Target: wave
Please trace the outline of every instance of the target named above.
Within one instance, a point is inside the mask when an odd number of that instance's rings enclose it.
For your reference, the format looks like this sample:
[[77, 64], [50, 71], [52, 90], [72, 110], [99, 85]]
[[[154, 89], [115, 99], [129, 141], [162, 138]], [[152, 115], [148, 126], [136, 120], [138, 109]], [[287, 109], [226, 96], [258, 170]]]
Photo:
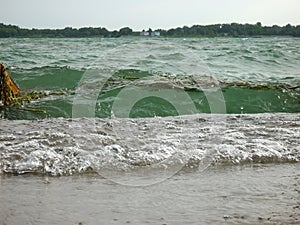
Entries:
[[[98, 69], [85, 70], [56, 66], [47, 66], [26, 70], [12, 69], [11, 74], [24, 93], [35, 91], [46, 93], [43, 98], [37, 99], [30, 103], [24, 103], [23, 108], [18, 107], [12, 108], [0, 108], [2, 118], [13, 119], [38, 119], [63, 117], [67, 118], [72, 116], [72, 111], [74, 104], [74, 99], [78, 98], [78, 93], [82, 93], [83, 98], [89, 99], [89, 94], [98, 94], [97, 98], [93, 103], [86, 101], [86, 107], [95, 107], [94, 117], [107, 118], [112, 116], [114, 102], [120, 98], [124, 90], [131, 90], [132, 96], [142, 96], [148, 89], [148, 96], [139, 99], [130, 112], [130, 117], [176, 116], [182, 114], [177, 108], [192, 108], [185, 114], [202, 113], [219, 113], [212, 109], [213, 105], [223, 104], [224, 108], [220, 113], [234, 114], [243, 113], [266, 113], [277, 112], [300, 113], [300, 86], [291, 75], [280, 80], [268, 81], [254, 81], [227, 79], [217, 79], [211, 75], [176, 75], [154, 71], [145, 71], [133, 69], [124, 69], [113, 71]], [[170, 95], [178, 95], [178, 93], [187, 96], [183, 99], [178, 98], [171, 103], [169, 100]], [[26, 108], [35, 108], [34, 112], [23, 110]], [[112, 75], [103, 81], [103, 74]], [[208, 98], [211, 94], [214, 98]], [[37, 113], [39, 111], [46, 113]]]
[[29, 69], [19, 68], [12, 68], [10, 71], [11, 75], [18, 84], [23, 90], [50, 90], [62, 88], [75, 88], [78, 82], [84, 73], [84, 69], [79, 69], [73, 68], [66, 66], [44, 66], [40, 67], [34, 67]]
[[55, 176], [94, 172], [107, 176], [107, 171], [114, 172], [130, 172], [142, 170], [157, 171], [180, 170], [184, 168], [202, 169], [207, 166], [252, 163], [284, 163], [299, 162], [300, 158], [299, 138], [300, 132], [300, 114], [279, 114], [222, 115], [204, 114], [159, 118], [121, 119], [112, 118], [108, 119], [91, 118], [73, 119], [51, 119], [35, 121], [13, 120], [15, 121], [2, 120], [0, 129], [6, 132], [1, 132], [0, 139], [0, 174], [22, 174], [26, 173], [39, 174], [46, 174]]

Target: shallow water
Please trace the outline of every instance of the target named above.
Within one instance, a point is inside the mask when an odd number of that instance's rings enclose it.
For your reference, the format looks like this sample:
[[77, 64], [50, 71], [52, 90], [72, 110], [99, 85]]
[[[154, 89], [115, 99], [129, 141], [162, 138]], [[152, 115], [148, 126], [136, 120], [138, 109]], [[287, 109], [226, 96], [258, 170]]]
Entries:
[[223, 166], [211, 167], [201, 173], [197, 169], [182, 171], [164, 182], [149, 186], [141, 187], [133, 187], [120, 185], [103, 178], [96, 174], [56, 177], [23, 175], [19, 176], [1, 176], [0, 215], [2, 224], [119, 224], [299, 224], [300, 217], [299, 192], [300, 179], [299, 164], [254, 164], [241, 166]]

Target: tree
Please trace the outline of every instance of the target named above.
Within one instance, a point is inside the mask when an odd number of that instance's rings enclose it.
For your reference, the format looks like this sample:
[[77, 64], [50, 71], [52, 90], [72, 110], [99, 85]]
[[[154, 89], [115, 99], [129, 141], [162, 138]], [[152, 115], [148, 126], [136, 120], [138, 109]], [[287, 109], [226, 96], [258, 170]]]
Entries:
[[300, 25], [299, 25], [295, 27], [294, 36], [296, 37], [300, 37]]
[[293, 35], [294, 31], [293, 33], [294, 28], [293, 30], [294, 27], [289, 24], [286, 25], [286, 26], [282, 28], [280, 33], [282, 34], [280, 35]]
[[110, 33], [110, 37], [116, 38], [120, 37], [120, 35], [118, 31], [114, 30], [114, 31]]
[[132, 35], [133, 30], [132, 29], [128, 27], [123, 27], [125, 28], [121, 28], [119, 31], [119, 35], [121, 36], [125, 35], [124, 36]]

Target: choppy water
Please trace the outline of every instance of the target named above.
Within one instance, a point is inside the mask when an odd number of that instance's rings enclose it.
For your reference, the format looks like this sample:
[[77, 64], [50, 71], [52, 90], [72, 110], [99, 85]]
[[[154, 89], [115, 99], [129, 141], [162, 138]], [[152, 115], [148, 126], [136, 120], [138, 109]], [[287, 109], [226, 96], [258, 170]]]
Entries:
[[[65, 95], [61, 96], [52, 95], [29, 104], [33, 108], [41, 109], [43, 113], [33, 113], [12, 109], [8, 112], [2, 111], [3, 117], [13, 119], [29, 119], [53, 117], [71, 117], [74, 93], [90, 75], [93, 87], [84, 86], [88, 91], [99, 94], [97, 101], [100, 107], [95, 110], [96, 117], [111, 117], [111, 106], [121, 89], [129, 85], [134, 86], [150, 86], [156, 90], [164, 90], [174, 88], [182, 89], [189, 95], [199, 113], [211, 113], [211, 108], [205, 90], [210, 90], [212, 84], [221, 90], [225, 101], [227, 113], [299, 112], [300, 108], [299, 97], [300, 74], [299, 70], [300, 48], [299, 39], [272, 38], [244, 39], [214, 39], [71, 39], [0, 39], [1, 53], [1, 59], [11, 68], [10, 72], [23, 91], [35, 90], [45, 92], [65, 91]], [[162, 116], [176, 116], [176, 110], [166, 103], [153, 98], [139, 102], [143, 107], [138, 106], [139, 110], [132, 109], [131, 117]], [[184, 107], [184, 102], [176, 101]], [[103, 77], [111, 79], [109, 83]], [[94, 76], [90, 74], [93, 68]]]
[[[295, 178], [299, 176], [297, 169], [300, 158], [300, 72], [299, 68], [300, 52], [300, 40], [289, 38], [273, 38], [241, 39], [237, 38], [179, 39], [0, 39], [1, 61], [5, 62], [12, 77], [24, 92], [41, 92], [45, 96], [24, 105], [1, 109], [0, 130], [0, 172], [3, 185], [9, 189], [9, 175], [19, 175], [26, 180], [28, 174], [40, 179], [38, 175], [47, 176], [82, 176], [89, 180], [96, 174], [116, 183], [134, 186], [142, 186], [167, 182], [157, 188], [170, 200], [174, 195], [166, 195], [164, 189], [173, 189], [167, 186], [178, 182], [182, 187], [184, 182], [202, 185], [201, 181], [193, 182], [202, 171], [216, 170], [215, 179], [226, 180], [230, 173], [222, 174], [223, 170], [267, 164], [271, 170], [261, 170], [266, 176], [275, 177], [279, 167], [288, 167]], [[214, 223], [231, 222], [252, 224], [256, 221], [269, 222], [270, 218], [276, 223], [270, 210], [265, 208], [263, 202], [250, 196], [258, 190], [264, 190], [262, 196], [275, 204], [278, 194], [268, 195], [266, 184], [258, 184], [255, 169], [246, 170], [246, 174], [253, 179], [244, 186], [238, 182], [232, 183], [250, 189], [242, 193], [232, 188], [224, 192], [222, 186], [216, 186], [215, 193], [226, 202], [225, 195], [236, 199], [242, 196], [245, 202], [234, 200], [227, 208], [217, 207], [218, 201], [213, 202], [215, 211], [201, 217], [190, 217], [192, 222]], [[299, 204], [293, 200], [287, 202], [292, 217], [286, 217], [281, 214], [285, 204], [278, 208], [278, 223], [297, 221]], [[178, 221], [189, 221], [178, 203], [177, 212], [167, 209], [168, 216], [175, 214]], [[258, 213], [254, 209], [259, 206], [272, 215], [250, 216], [245, 214], [250, 207], [249, 213]], [[143, 224], [148, 221], [165, 223], [160, 219], [147, 220], [142, 213], [135, 221]], [[269, 186], [277, 194], [281, 177]], [[12, 218], [6, 208], [0, 208], [0, 217]], [[185, 207], [191, 209], [199, 206], [199, 202], [187, 201]], [[101, 220], [105, 223], [125, 223], [111, 217]], [[210, 186], [209, 172], [203, 172], [204, 184]], [[289, 190], [289, 198], [297, 199], [295, 192]], [[186, 192], [180, 194], [184, 202], [189, 199]], [[119, 196], [122, 205], [129, 195]], [[69, 190], [78, 190], [71, 181]], [[20, 183], [21, 191], [30, 189]], [[98, 185], [109, 190], [111, 185]], [[47, 223], [37, 218], [35, 222]], [[299, 185], [288, 181], [287, 185]], [[157, 212], [163, 209], [157, 204]], [[51, 197], [58, 197], [56, 191]], [[240, 181], [237, 173], [235, 181]], [[61, 180], [51, 180], [55, 183]], [[11, 219], [6, 221], [21, 221]]]
[[[10, 73], [24, 92], [33, 91], [47, 93], [45, 97], [23, 105], [10, 108], [2, 108], [1, 133], [1, 172], [16, 173], [49, 173], [53, 175], [77, 173], [91, 168], [107, 166], [112, 168], [125, 169], [133, 165], [149, 165], [156, 164], [170, 157], [180, 164], [189, 163], [191, 158], [198, 165], [207, 150], [214, 152], [211, 161], [225, 160], [230, 163], [270, 161], [280, 162], [298, 161], [300, 96], [300, 72], [298, 64], [300, 57], [300, 39], [283, 38], [231, 39], [212, 39], [2, 39], [0, 43], [2, 60], [10, 67]], [[238, 118], [238, 125], [234, 120], [235, 114], [254, 113]], [[181, 115], [191, 115], [182, 120]], [[40, 121], [15, 121], [27, 119]], [[96, 118], [87, 120], [79, 118]], [[70, 117], [76, 119], [70, 122]]]

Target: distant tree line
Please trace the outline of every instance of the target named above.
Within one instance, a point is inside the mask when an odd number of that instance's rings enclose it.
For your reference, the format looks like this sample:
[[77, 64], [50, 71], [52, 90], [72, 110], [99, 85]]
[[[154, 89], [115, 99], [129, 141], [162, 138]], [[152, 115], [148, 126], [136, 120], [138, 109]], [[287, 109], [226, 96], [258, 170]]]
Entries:
[[87, 27], [82, 28], [76, 29], [78, 28], [67, 27], [63, 29], [28, 29], [20, 28], [14, 25], [6, 25], [0, 22], [0, 38], [19, 37], [25, 37], [23, 38], [30, 37], [37, 38], [42, 37], [55, 38], [53, 37], [70, 38], [95, 37], [116, 37], [132, 35], [139, 35], [139, 32], [134, 32], [131, 28], [127, 27], [123, 28], [118, 31], [109, 31], [105, 28], [97, 27], [99, 28]]
[[[264, 26], [259, 22], [255, 24], [240, 24], [236, 23], [226, 24], [202, 25], [196, 25], [189, 27], [186, 26], [182, 27], [174, 28], [167, 30], [160, 29], [153, 31], [153, 32], [160, 32], [160, 36], [171, 37], [221, 37], [225, 36], [232, 37], [255, 36], [287, 36], [300, 37], [300, 25], [294, 26], [288, 24], [285, 26], [272, 25], [274, 26]], [[0, 38], [21, 37], [47, 37], [52, 38], [56, 37], [69, 38], [94, 37], [112, 37], [114, 38], [124, 36], [139, 36], [141, 32], [134, 31], [128, 27], [121, 28], [121, 30], [109, 31], [105, 28], [100, 27], [96, 28], [90, 27], [78, 28], [67, 27], [63, 29], [30, 29], [20, 28], [14, 25], [6, 25], [0, 22]], [[152, 32], [150, 27], [148, 32]]]
[[191, 37], [190, 36], [218, 37], [223, 36], [237, 37], [246, 36], [289, 36], [300, 37], [300, 25], [294, 26], [288, 24], [282, 27], [277, 25], [269, 26], [264, 26], [259, 22], [255, 24], [240, 24], [236, 23], [226, 24], [202, 25], [195, 25], [191, 27], [184, 26], [183, 29], [179, 27], [175, 29], [164, 30], [160, 30], [161, 35], [166, 36]]

